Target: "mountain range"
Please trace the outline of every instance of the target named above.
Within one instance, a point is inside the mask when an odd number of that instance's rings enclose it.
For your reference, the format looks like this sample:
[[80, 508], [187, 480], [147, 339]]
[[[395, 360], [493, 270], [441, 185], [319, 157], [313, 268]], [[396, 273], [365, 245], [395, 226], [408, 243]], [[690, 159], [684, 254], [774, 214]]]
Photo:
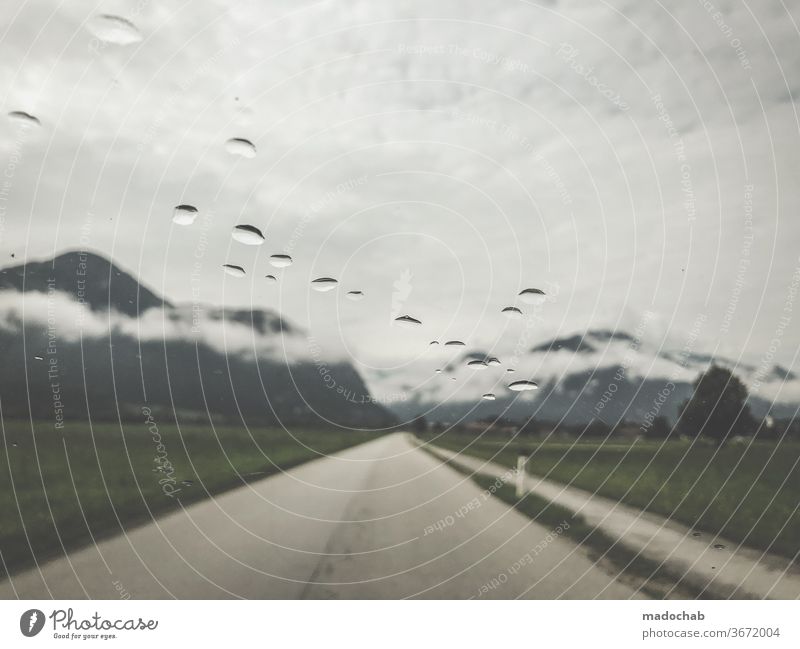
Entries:
[[354, 367], [347, 361], [318, 359], [309, 354], [304, 332], [270, 310], [224, 308], [198, 304], [174, 304], [139, 283], [135, 278], [99, 254], [72, 251], [43, 262], [29, 262], [0, 270], [0, 354], [4, 362], [0, 378], [0, 413], [5, 417], [31, 417], [53, 421], [59, 427], [68, 420], [132, 418], [142, 417], [142, 409], [183, 421], [244, 421], [256, 424], [282, 423], [376, 429], [395, 424], [393, 415], [371, 399], [368, 388]]
[[[5, 417], [31, 417], [56, 421], [141, 417], [142, 408], [184, 421], [214, 420], [382, 428], [423, 415], [430, 421], [461, 422], [501, 417], [520, 422], [536, 419], [575, 425], [600, 420], [611, 426], [622, 420], [641, 422], [660, 414], [673, 422], [697, 375], [714, 363], [729, 368], [751, 388], [749, 403], [755, 416], [793, 417], [800, 399], [800, 377], [791, 369], [778, 365], [753, 365], [693, 350], [649, 346], [627, 331], [595, 328], [538, 342], [513, 359], [482, 349], [469, 349], [449, 356], [436, 380], [402, 387], [405, 397], [380, 406], [351, 362], [345, 359], [323, 359], [312, 353], [305, 332], [273, 310], [170, 303], [101, 255], [73, 250], [48, 261], [23, 263], [0, 271], [0, 351], [4, 365], [0, 377], [0, 413]], [[539, 391], [516, 393], [506, 388], [515, 378], [536, 379]], [[477, 373], [466, 363], [496, 356], [500, 360]], [[447, 397], [442, 388], [463, 385], [463, 389]], [[495, 400], [481, 399], [483, 393], [493, 393]], [[382, 388], [379, 376], [370, 380]]]
[[[393, 410], [401, 420], [423, 415], [430, 421], [456, 423], [502, 418], [520, 423], [534, 419], [576, 426], [598, 420], [610, 426], [626, 421], [639, 424], [656, 416], [664, 416], [673, 424], [683, 402], [691, 396], [695, 378], [713, 364], [728, 368], [751, 389], [748, 400], [752, 413], [758, 417], [793, 418], [800, 403], [800, 377], [792, 370], [776, 364], [760, 366], [701, 352], [652, 346], [623, 330], [591, 329], [543, 341], [534, 345], [509, 363], [484, 368], [477, 374], [466, 364], [471, 361], [495, 357], [504, 362], [502, 355], [484, 350], [469, 349], [445, 363], [440, 376], [446, 385], [449, 378], [467, 386], [463, 391], [469, 397], [441, 399], [441, 383], [432, 382], [412, 392], [413, 398], [393, 404]], [[537, 380], [539, 388], [536, 392], [510, 392], [506, 386], [517, 378]], [[493, 394], [494, 400], [481, 399], [482, 394]]]

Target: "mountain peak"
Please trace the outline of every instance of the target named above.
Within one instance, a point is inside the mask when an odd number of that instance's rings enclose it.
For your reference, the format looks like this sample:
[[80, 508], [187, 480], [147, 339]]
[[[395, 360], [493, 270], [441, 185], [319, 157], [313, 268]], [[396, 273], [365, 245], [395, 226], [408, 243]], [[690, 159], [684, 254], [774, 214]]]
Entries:
[[596, 351], [595, 347], [590, 344], [583, 335], [578, 334], [568, 337], [557, 338], [543, 343], [534, 347], [530, 350], [532, 353], [545, 352], [553, 352], [565, 350], [577, 353], [586, 354]]
[[140, 284], [137, 280], [100, 254], [84, 251], [69, 251], [46, 261], [28, 261], [22, 264], [0, 270], [0, 290], [34, 291], [46, 293], [56, 291], [69, 295], [77, 301], [85, 304], [94, 311], [114, 310], [134, 318], [150, 308], [171, 306], [168, 302]]
[[635, 338], [626, 332], [621, 330], [599, 329], [588, 330], [587, 335], [599, 341], [607, 342], [613, 340], [628, 342], [634, 342]]

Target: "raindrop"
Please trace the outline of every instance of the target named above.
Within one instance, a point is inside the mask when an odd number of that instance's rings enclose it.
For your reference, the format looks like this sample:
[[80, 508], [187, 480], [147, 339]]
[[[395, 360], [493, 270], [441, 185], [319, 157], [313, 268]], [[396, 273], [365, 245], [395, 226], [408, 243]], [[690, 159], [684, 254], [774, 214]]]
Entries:
[[19, 447], [18, 446], [18, 443], [16, 442], [11, 442], [11, 446], [15, 448]]
[[467, 366], [472, 368], [481, 370], [487, 368], [488, 366], [486, 362], [481, 360], [472, 360], [467, 363]]
[[277, 282], [277, 278], [273, 275], [269, 274], [271, 275], [266, 275], [265, 278], [269, 283], [273, 283]]
[[714, 543], [713, 548], [718, 550], [723, 549], [725, 549], [725, 546], [722, 544], [715, 544]]
[[194, 486], [194, 481], [190, 480], [182, 480], [181, 483], [184, 486], [189, 487]]
[[453, 381], [456, 381], [457, 380], [456, 377], [451, 377], [452, 382]]
[[494, 357], [491, 357], [487, 360], [487, 364], [493, 366], [497, 366], [501, 365], [501, 363], [498, 358]]
[[348, 300], [355, 301], [360, 301], [365, 297], [363, 292], [358, 290], [347, 291], [346, 296]]
[[445, 343], [445, 346], [465, 346], [465, 343], [461, 341], [457, 340], [450, 340]]
[[26, 112], [22, 111], [12, 111], [8, 113], [8, 117], [18, 123], [25, 126], [41, 126], [40, 120], [36, 117]]
[[249, 140], [242, 138], [233, 138], [226, 141], [225, 146], [227, 152], [233, 155], [237, 155], [249, 159], [256, 157], [256, 149], [254, 144]]
[[270, 256], [269, 263], [274, 267], [279, 268], [283, 268], [291, 266], [293, 262], [293, 260], [291, 256], [284, 254], [275, 254]]
[[405, 327], [412, 328], [421, 325], [421, 321], [418, 320], [408, 315], [403, 315], [395, 318], [395, 322], [399, 325]]
[[241, 267], [236, 265], [228, 264], [223, 264], [223, 268], [226, 273], [234, 277], [240, 278], [245, 276], [245, 270]]
[[259, 228], [251, 225], [242, 224], [235, 226], [232, 232], [233, 239], [246, 245], [261, 245], [265, 242], [265, 237]]
[[490, 401], [494, 401], [496, 398], [494, 394], [490, 393], [487, 393], [482, 395], [482, 399]]
[[522, 311], [518, 307], [509, 306], [502, 309], [501, 313], [505, 315], [510, 318], [518, 319], [522, 317], [523, 315]]
[[429, 343], [430, 346], [437, 345], [441, 344], [438, 342], [440, 341], [434, 340]]
[[105, 42], [120, 45], [128, 45], [142, 41], [142, 35], [138, 28], [131, 22], [124, 18], [118, 16], [106, 14], [100, 14], [90, 19], [87, 23], [87, 27], [92, 34], [98, 39]]
[[528, 288], [521, 291], [518, 295], [521, 301], [527, 304], [538, 305], [543, 303], [546, 297], [545, 293], [542, 290], [534, 288]]
[[508, 373], [514, 373], [515, 371], [515, 369], [511, 368], [509, 368], [505, 371]]
[[437, 369], [436, 368], [435, 373], [438, 374], [442, 373], [442, 370], [441, 369]]
[[175, 207], [174, 210], [172, 219], [173, 223], [184, 226], [193, 224], [198, 214], [198, 209], [191, 205], [183, 204]]
[[37, 356], [39, 355], [35, 356], [34, 355], [34, 359], [38, 361], [42, 361], [44, 360], [42, 356]]
[[699, 532], [693, 532], [692, 535], [694, 537], [700, 537], [701, 535], [701, 533]]
[[311, 282], [312, 289], [318, 292], [327, 292], [335, 289], [338, 283], [335, 279], [326, 277], [322, 277], [316, 279]]
[[521, 381], [516, 381], [509, 384], [508, 388], [513, 391], [517, 391], [517, 392], [534, 390], [538, 389], [538, 385], [535, 382], [527, 380], [519, 380]]

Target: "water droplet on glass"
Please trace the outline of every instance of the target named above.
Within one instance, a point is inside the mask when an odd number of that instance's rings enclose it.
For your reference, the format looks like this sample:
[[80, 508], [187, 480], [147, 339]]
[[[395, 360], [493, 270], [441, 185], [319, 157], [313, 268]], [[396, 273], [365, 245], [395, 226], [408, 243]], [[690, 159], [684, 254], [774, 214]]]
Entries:
[[360, 301], [365, 297], [363, 292], [358, 290], [347, 291], [346, 296], [348, 300], [355, 301]]
[[236, 265], [228, 264], [223, 264], [223, 268], [226, 273], [234, 277], [240, 278], [246, 276], [245, 270], [241, 267]]
[[522, 317], [523, 315], [522, 311], [518, 307], [509, 306], [502, 309], [501, 313], [510, 318], [518, 319]]
[[265, 242], [265, 237], [259, 228], [251, 225], [242, 224], [234, 227], [232, 233], [232, 238], [237, 241], [246, 245], [261, 245]]
[[34, 359], [38, 361], [42, 361], [44, 360], [42, 356], [37, 356], [39, 355], [35, 356], [34, 355]]
[[87, 27], [92, 34], [98, 39], [107, 43], [119, 45], [128, 45], [142, 41], [142, 35], [138, 28], [130, 21], [122, 17], [108, 14], [101, 14], [91, 18], [87, 23]]
[[338, 283], [335, 279], [326, 277], [322, 277], [316, 279], [311, 282], [312, 289], [318, 292], [327, 292], [335, 289]]
[[496, 399], [495, 395], [491, 393], [487, 393], [482, 395], [482, 399], [486, 400], [493, 401]]
[[725, 549], [725, 546], [722, 544], [714, 544], [713, 547], [715, 549], [721, 550], [719, 549]]
[[701, 533], [699, 532], [693, 532], [692, 535], [694, 537], [700, 537], [701, 535]]
[[467, 363], [467, 366], [473, 369], [486, 369], [488, 366], [486, 362], [481, 360], [472, 360]]
[[293, 262], [291, 256], [283, 254], [275, 254], [270, 256], [269, 261], [270, 265], [277, 268], [283, 268], [291, 266]]
[[527, 304], [538, 305], [543, 303], [546, 296], [544, 292], [539, 289], [533, 288], [526, 288], [519, 293], [518, 296], [521, 301]]
[[456, 377], [451, 377], [452, 382], [453, 381], [456, 381], [457, 380]]
[[250, 159], [254, 158], [256, 155], [256, 146], [250, 141], [243, 138], [231, 138], [225, 142], [226, 151], [231, 154]]
[[515, 371], [515, 369], [511, 368], [509, 368], [505, 371], [508, 373], [514, 373]]
[[521, 381], [516, 381], [509, 384], [508, 388], [513, 391], [517, 391], [517, 392], [534, 390], [538, 389], [538, 385], [535, 382], [527, 380], [519, 380]]
[[437, 345], [441, 344], [438, 342], [440, 341], [434, 340], [429, 343], [430, 346]]
[[184, 204], [175, 206], [172, 219], [173, 223], [184, 226], [191, 225], [193, 224], [198, 214], [198, 209], [191, 205]]
[[265, 278], [269, 283], [273, 283], [277, 282], [277, 278], [273, 275], [266, 275]]
[[437, 369], [436, 368], [435, 373], [438, 374], [442, 373], [442, 370], [441, 369]]
[[395, 322], [400, 326], [409, 328], [413, 328], [418, 326], [422, 324], [421, 321], [408, 315], [403, 315], [395, 318]]
[[451, 340], [446, 342], [445, 341], [445, 346], [465, 346], [465, 343], [461, 341], [457, 340]]
[[8, 113], [8, 117], [14, 121], [24, 126], [40, 126], [41, 124], [39, 119], [29, 113], [22, 111], [12, 111]]
[[181, 483], [183, 486], [190, 487], [194, 485], [194, 481], [190, 480], [182, 480]]
[[501, 365], [501, 363], [499, 359], [495, 357], [491, 357], [487, 360], [487, 364], [493, 366], [497, 366]]

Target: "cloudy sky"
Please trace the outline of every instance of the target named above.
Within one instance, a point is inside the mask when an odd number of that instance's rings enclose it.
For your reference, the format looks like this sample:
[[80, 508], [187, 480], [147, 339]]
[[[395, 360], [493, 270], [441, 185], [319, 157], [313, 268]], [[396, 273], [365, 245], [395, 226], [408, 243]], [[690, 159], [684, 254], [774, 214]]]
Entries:
[[[32, 0], [3, 13], [0, 52], [4, 112], [22, 110], [37, 116], [42, 126], [23, 132], [13, 120], [0, 121], [0, 254], [8, 264], [82, 247], [101, 252], [173, 301], [273, 308], [306, 329], [329, 354], [347, 354], [367, 376], [429, 374], [440, 361], [426, 343], [456, 337], [475, 347], [509, 355], [520, 344], [599, 327], [637, 329], [654, 345], [679, 349], [700, 317], [699, 348], [756, 363], [767, 356], [795, 368], [800, 327], [780, 320], [791, 312], [800, 276], [799, 161], [800, 5], [781, 2], [528, 2], [418, 1], [132, 2], [73, 3]], [[142, 40], [124, 45], [100, 40], [93, 22], [100, 13], [124, 17], [138, 28]], [[499, 314], [526, 287], [544, 288], [551, 297], [527, 324]], [[232, 241], [231, 228], [242, 223], [257, 225], [267, 237], [259, 248]], [[248, 138], [258, 149], [253, 159], [232, 156], [224, 146], [231, 137]], [[193, 204], [200, 214], [191, 227], [171, 223], [174, 205]], [[340, 290], [321, 294], [309, 290], [310, 280], [321, 275], [340, 279]], [[396, 329], [391, 318], [408, 313], [424, 323], [415, 330]], [[274, 253], [290, 254], [296, 261], [289, 269], [273, 270], [267, 260]], [[248, 275], [238, 280], [221, 272], [224, 262], [243, 266]], [[358, 303], [343, 299], [346, 290], [362, 290], [367, 297]]]

